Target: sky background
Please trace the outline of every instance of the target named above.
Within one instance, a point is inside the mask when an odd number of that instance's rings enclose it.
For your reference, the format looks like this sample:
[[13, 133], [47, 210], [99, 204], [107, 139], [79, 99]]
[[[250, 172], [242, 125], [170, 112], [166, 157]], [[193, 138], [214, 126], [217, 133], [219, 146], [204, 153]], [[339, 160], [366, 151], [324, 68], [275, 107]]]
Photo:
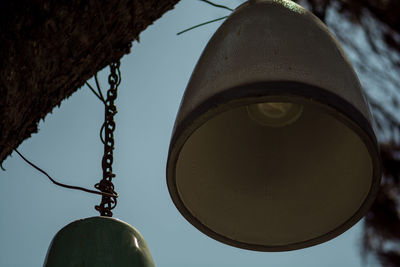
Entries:
[[[183, 0], [140, 35], [140, 43], [135, 42], [129, 55], [124, 56], [121, 63], [122, 81], [118, 94], [116, 123], [114, 161], [113, 169], [117, 176], [113, 183], [120, 196], [113, 216], [132, 225], [141, 232], [149, 246], [157, 267], [236, 266], [270, 266], [283, 267], [344, 266], [355, 267], [364, 266], [360, 253], [362, 222], [358, 224], [342, 235], [321, 245], [296, 251], [273, 253], [248, 251], [224, 245], [202, 234], [182, 217], [171, 201], [166, 184], [165, 169], [171, 131], [181, 98], [192, 71], [204, 47], [220, 23], [207, 25], [179, 36], [175, 33], [194, 25], [229, 14], [229, 12], [194, 0]], [[4, 162], [5, 172], [0, 171], [0, 199], [0, 267], [23, 266], [42, 266], [49, 245], [56, 232], [74, 220], [98, 215], [94, 208], [100, 201], [100, 196], [54, 186], [47, 178], [25, 163], [16, 153]], [[26, 157], [45, 170], [55, 179], [64, 183], [90, 188], [101, 179], [101, 160], [103, 148], [99, 138], [99, 131], [103, 118], [104, 106], [85, 85], [65, 101], [40, 123], [39, 132], [23, 142], [19, 149]], [[108, 67], [99, 74], [103, 89], [107, 88]], [[231, 0], [222, 3], [234, 8], [243, 1]]]

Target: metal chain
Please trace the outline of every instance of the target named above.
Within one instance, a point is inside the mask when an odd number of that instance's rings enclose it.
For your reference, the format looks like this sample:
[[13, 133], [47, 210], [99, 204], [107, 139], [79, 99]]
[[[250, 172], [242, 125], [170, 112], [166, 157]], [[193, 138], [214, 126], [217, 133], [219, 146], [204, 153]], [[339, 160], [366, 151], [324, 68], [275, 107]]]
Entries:
[[[117, 196], [117, 194], [114, 190], [114, 186], [112, 180], [115, 176], [112, 169], [114, 144], [114, 135], [115, 125], [114, 116], [116, 115], [117, 111], [116, 107], [114, 103], [117, 97], [117, 89], [121, 80], [120, 69], [119, 71], [120, 62], [110, 63], [110, 73], [108, 77], [108, 82], [110, 86], [109, 90], [107, 92], [107, 97], [105, 101], [105, 120], [102, 128], [104, 131], [104, 142], [102, 139], [104, 146], [104, 154], [102, 160], [103, 179], [95, 185], [95, 188], [101, 191]], [[111, 210], [117, 205], [117, 201], [116, 197], [107, 196], [103, 195], [100, 205], [96, 205], [95, 208], [99, 212], [101, 216], [105, 216], [112, 217], [113, 214]]]

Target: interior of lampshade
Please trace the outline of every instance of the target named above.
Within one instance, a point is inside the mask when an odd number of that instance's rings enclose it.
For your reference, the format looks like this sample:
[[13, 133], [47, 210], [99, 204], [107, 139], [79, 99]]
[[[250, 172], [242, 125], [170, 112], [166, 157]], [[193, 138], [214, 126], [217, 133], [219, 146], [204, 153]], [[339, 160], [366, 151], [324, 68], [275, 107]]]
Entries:
[[175, 174], [176, 185], [180, 200], [192, 216], [209, 231], [233, 241], [253, 245], [277, 247], [304, 242], [320, 237], [337, 229], [354, 215], [360, 208], [369, 193], [373, 177], [373, 170], [371, 158], [366, 146], [357, 133], [344, 122], [311, 100], [303, 100], [301, 113], [296, 120], [281, 127], [270, 127], [257, 122], [249, 116], [248, 106], [237, 107], [214, 116], [194, 131], [184, 144], [178, 157]]

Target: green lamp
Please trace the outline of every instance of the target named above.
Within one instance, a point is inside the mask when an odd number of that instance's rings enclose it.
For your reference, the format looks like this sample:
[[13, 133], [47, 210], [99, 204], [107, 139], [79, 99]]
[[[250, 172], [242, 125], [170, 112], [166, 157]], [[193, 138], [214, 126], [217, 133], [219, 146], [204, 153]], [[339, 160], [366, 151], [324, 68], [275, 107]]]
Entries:
[[110, 64], [110, 74], [108, 78], [110, 88], [107, 93], [107, 98], [104, 99], [96, 76], [96, 82], [98, 93], [88, 84], [91, 89], [102, 101], [105, 105], [105, 121], [101, 128], [104, 133], [104, 140], [102, 139], [104, 146], [104, 155], [102, 161], [103, 177], [101, 181], [94, 186], [100, 191], [96, 191], [74, 186], [69, 186], [58, 183], [57, 184], [68, 188], [77, 189], [96, 194], [102, 195], [101, 203], [95, 207], [101, 216], [88, 218], [75, 221], [66, 226], [57, 233], [51, 243], [44, 263], [44, 267], [136, 267], [155, 267], [154, 263], [149, 249], [141, 234], [134, 228], [128, 224], [118, 219], [112, 218], [113, 214], [111, 210], [116, 207], [118, 194], [114, 190], [114, 186], [112, 180], [115, 176], [112, 169], [114, 144], [114, 138], [113, 133], [115, 129], [114, 116], [117, 112], [114, 102], [117, 96], [117, 88], [121, 81], [119, 67], [119, 62]]
[[125, 222], [112, 218], [99, 216], [75, 221], [66, 226], [58, 232], [52, 241], [45, 260], [44, 267], [60, 267], [85, 266], [108, 267], [114, 266], [123, 267], [155, 267], [148, 247], [145, 241], [139, 232], [134, 228]]

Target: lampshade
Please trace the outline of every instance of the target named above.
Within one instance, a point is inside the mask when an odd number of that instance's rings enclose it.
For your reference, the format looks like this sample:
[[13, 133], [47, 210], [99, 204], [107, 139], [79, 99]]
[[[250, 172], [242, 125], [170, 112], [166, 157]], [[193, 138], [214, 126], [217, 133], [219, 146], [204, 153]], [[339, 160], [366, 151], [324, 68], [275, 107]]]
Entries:
[[155, 267], [152, 257], [145, 241], [138, 231], [128, 224], [117, 219], [106, 217], [93, 217], [73, 222], [59, 231], [54, 238], [50, 246], [45, 260], [44, 267], [66, 267], [85, 266], [108, 267], [112, 266], [125, 267]]
[[324, 242], [341, 234], [362, 218], [374, 200], [380, 181], [380, 164], [377, 143], [371, 124], [371, 117], [357, 76], [339, 44], [323, 23], [315, 16], [300, 6], [290, 1], [280, 0], [257, 0], [242, 4], [230, 15], [209, 41], [194, 70], [183, 97], [173, 130], [167, 164], [167, 183], [173, 202], [184, 217], [193, 225], [208, 236], [227, 244], [242, 248], [263, 251], [282, 251], [303, 248]]

